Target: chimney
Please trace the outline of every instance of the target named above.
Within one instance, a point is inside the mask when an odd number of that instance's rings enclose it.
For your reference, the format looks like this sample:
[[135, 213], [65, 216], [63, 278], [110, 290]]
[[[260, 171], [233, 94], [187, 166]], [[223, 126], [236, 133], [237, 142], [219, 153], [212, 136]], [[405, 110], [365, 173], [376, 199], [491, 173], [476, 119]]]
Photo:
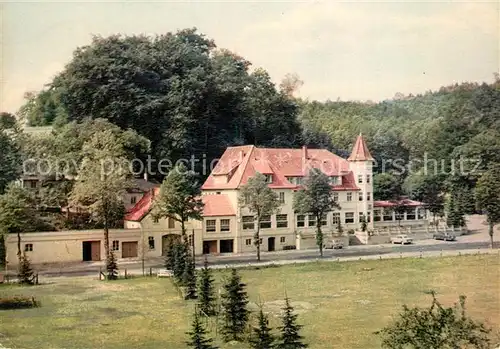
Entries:
[[308, 159], [307, 148], [307, 146], [305, 145], [303, 146], [302, 147], [302, 157], [304, 161]]
[[147, 171], [145, 171], [143, 177], [146, 182], [148, 181], [148, 175]]

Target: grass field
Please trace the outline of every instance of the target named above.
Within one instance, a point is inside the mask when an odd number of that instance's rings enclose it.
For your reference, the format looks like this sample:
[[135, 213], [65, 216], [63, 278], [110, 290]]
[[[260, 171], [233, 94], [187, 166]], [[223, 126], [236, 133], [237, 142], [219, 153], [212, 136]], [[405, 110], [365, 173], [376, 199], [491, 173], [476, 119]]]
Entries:
[[[402, 304], [428, 306], [430, 302], [429, 290], [435, 290], [443, 303], [451, 305], [462, 294], [466, 295], [469, 314], [498, 331], [500, 327], [500, 262], [498, 256], [484, 255], [447, 258], [411, 259], [335, 263], [325, 262], [256, 270], [241, 270], [242, 279], [248, 286], [249, 299], [254, 303], [264, 302], [266, 311], [277, 313], [286, 290], [300, 314], [299, 320], [304, 326], [302, 333], [312, 349], [368, 349], [380, 347], [378, 337], [372, 333], [389, 322], [399, 311]], [[59, 348], [92, 349], [96, 348], [117, 349], [185, 348], [185, 332], [189, 329], [193, 303], [181, 300], [176, 290], [167, 279], [141, 278], [108, 282], [87, 278], [48, 279], [46, 284], [34, 287], [2, 286], [0, 290], [1, 295], [34, 295], [42, 304], [41, 308], [18, 310], [0, 311], [0, 344], [6, 347], [28, 349]], [[243, 344], [220, 344], [221, 348], [248, 348]], [[217, 272], [218, 281], [229, 272]], [[277, 325], [277, 319], [273, 316], [270, 324]]]

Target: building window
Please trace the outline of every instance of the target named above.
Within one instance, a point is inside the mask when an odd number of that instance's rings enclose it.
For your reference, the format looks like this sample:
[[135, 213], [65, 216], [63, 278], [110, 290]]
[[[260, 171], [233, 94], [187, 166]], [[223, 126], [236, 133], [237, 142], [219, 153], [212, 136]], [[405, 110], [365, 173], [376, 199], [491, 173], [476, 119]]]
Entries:
[[281, 204], [285, 204], [285, 194], [284, 192], [280, 192], [279, 195], [279, 201]]
[[334, 211], [333, 216], [332, 222], [334, 226], [337, 226], [340, 222], [340, 212], [335, 212]]
[[359, 192], [358, 195], [359, 201], [363, 201], [363, 192]]
[[271, 228], [271, 216], [269, 215], [265, 215], [261, 217], [260, 224], [260, 228], [262, 229]]
[[259, 240], [259, 245], [262, 245], [263, 241], [263, 240], [261, 237]]
[[348, 203], [350, 201], [352, 201], [352, 192], [347, 192], [347, 199]]
[[149, 250], [154, 250], [155, 248], [155, 241], [153, 236], [149, 236], [148, 239]]
[[132, 204], [136, 204], [137, 200], [137, 197], [136, 196], [132, 196], [130, 200], [131, 205]]
[[119, 249], [119, 241], [117, 240], [113, 240], [112, 243], [112, 251], [118, 251]]
[[253, 230], [254, 228], [254, 220], [255, 222], [254, 216], [243, 216], [242, 219], [243, 225], [243, 229], [246, 230], [250, 229]]
[[371, 221], [371, 212], [367, 212], [367, 223], [370, 223]]
[[334, 192], [333, 195], [333, 200], [334, 202], [338, 202], [339, 200], [339, 194], [338, 192]]
[[27, 252], [32, 252], [33, 250], [33, 244], [29, 243], [27, 244], [25, 244], [24, 247], [24, 251]]
[[418, 214], [417, 216], [419, 220], [427, 218], [426, 217], [426, 213], [425, 209], [421, 208], [419, 209], [417, 209]]
[[327, 214], [324, 214], [321, 219], [321, 224], [322, 226], [326, 226], [327, 224]]
[[361, 223], [364, 216], [364, 213], [360, 212], [359, 213], [359, 222]]
[[217, 194], [215, 195], [220, 195], [222, 193], [219, 191], [215, 193]]
[[153, 222], [154, 224], [158, 224], [159, 222], [159, 218], [157, 217], [153, 217]]
[[305, 227], [305, 215], [297, 215], [297, 227]]
[[368, 204], [368, 210], [372, 210], [372, 204]]
[[175, 220], [173, 218], [169, 217], [168, 220], [168, 228], [170, 229], [174, 229], [175, 227]]
[[362, 175], [358, 175], [358, 183], [363, 183], [363, 176]]
[[285, 243], [286, 241], [286, 237], [280, 237], [280, 243]]
[[383, 218], [384, 221], [392, 221], [393, 219], [392, 212], [393, 211], [384, 209]]
[[266, 183], [272, 183], [272, 174], [267, 174], [266, 173], [265, 178]]
[[316, 217], [313, 215], [308, 215], [308, 227], [316, 226]]
[[367, 176], [366, 174], [366, 183], [370, 183], [371, 177], [372, 176], [368, 174]]
[[371, 201], [371, 193], [369, 192], [367, 192], [367, 201]]
[[416, 218], [416, 213], [414, 209], [410, 210], [407, 211], [406, 219], [409, 220], [415, 220]]
[[247, 239], [245, 240], [246, 246], [250, 246], [252, 243], [252, 239]]
[[35, 181], [31, 181], [29, 182], [30, 184], [30, 188], [35, 189], [33, 188], [37, 188], [37, 182]]
[[354, 223], [354, 213], [352, 212], [346, 212], [345, 217], [345, 222], [346, 224], [353, 223]]
[[221, 219], [220, 224], [220, 230], [223, 231], [230, 231], [230, 220], [228, 219]]
[[374, 221], [376, 222], [381, 220], [381, 211], [379, 210], [374, 210]]
[[288, 226], [287, 215], [288, 214], [279, 214], [277, 215], [276, 216], [277, 228], [285, 228]]
[[191, 235], [188, 235], [188, 244], [189, 246], [193, 246], [193, 234], [189, 234]]
[[246, 194], [244, 196], [244, 203], [245, 205], [249, 205], [250, 203], [250, 195]]
[[215, 232], [216, 230], [216, 220], [206, 220], [206, 232]]
[[339, 184], [339, 180], [337, 179], [340, 179], [336, 176], [330, 176], [330, 183], [331, 185], [335, 185]]

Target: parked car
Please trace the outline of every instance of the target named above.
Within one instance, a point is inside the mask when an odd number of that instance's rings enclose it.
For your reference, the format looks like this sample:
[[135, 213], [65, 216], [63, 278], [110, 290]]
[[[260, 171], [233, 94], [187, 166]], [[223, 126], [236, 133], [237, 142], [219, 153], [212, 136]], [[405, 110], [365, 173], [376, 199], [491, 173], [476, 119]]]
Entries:
[[411, 244], [413, 241], [414, 240], [406, 235], [398, 235], [396, 236], [391, 238], [390, 240], [392, 244]]
[[455, 241], [456, 240], [456, 236], [453, 234], [445, 232], [441, 232], [439, 233], [435, 233], [432, 237], [436, 240], [451, 241]]
[[333, 239], [328, 243], [326, 243], [324, 247], [327, 249], [342, 249], [344, 246], [344, 244], [342, 240], [338, 239]]

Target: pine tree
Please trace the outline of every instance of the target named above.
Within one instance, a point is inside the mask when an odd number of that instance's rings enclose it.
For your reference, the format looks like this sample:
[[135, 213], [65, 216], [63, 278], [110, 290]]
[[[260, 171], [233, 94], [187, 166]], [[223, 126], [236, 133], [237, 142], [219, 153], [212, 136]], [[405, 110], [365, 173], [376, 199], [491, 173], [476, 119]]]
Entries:
[[201, 270], [198, 291], [199, 301], [199, 305], [200, 309], [205, 315], [210, 316], [215, 315], [216, 311], [215, 306], [215, 292], [213, 284], [214, 280], [212, 276], [212, 271], [208, 267], [208, 262], [205, 257], [204, 266]]
[[268, 326], [269, 322], [261, 307], [259, 314], [258, 322], [258, 326], [253, 329], [253, 334], [249, 340], [251, 349], [268, 349], [273, 348], [274, 339], [271, 333], [271, 328]]
[[196, 288], [196, 277], [195, 264], [192, 256], [188, 253], [186, 257], [185, 263], [184, 268], [185, 266], [184, 272], [182, 277], [183, 281], [182, 283], [185, 287], [185, 300], [192, 299], [197, 299]]
[[247, 324], [249, 315], [249, 311], [247, 309], [248, 300], [247, 299], [247, 294], [245, 290], [246, 285], [242, 283], [240, 277], [235, 269], [232, 269], [231, 276], [228, 282], [224, 286], [224, 293], [222, 294], [223, 326], [221, 331], [224, 339], [226, 342], [234, 340], [236, 341], [241, 340]]
[[465, 220], [463, 211], [460, 205], [458, 204], [454, 194], [452, 193], [449, 198], [448, 204], [447, 207], [447, 225], [449, 226], [460, 227], [465, 226]]
[[277, 344], [275, 347], [277, 349], [296, 349], [307, 348], [308, 346], [302, 342], [303, 337], [298, 333], [302, 326], [296, 323], [297, 315], [293, 313], [293, 309], [288, 298], [285, 298], [285, 307], [283, 308], [282, 323], [283, 324], [280, 328], [281, 335]]
[[6, 251], [5, 240], [4, 236], [0, 231], [0, 267], [5, 267], [6, 263]]
[[19, 283], [28, 285], [32, 285], [33, 283], [33, 271], [31, 267], [31, 263], [26, 255], [22, 255], [19, 259], [18, 277]]
[[192, 325], [192, 331], [187, 333], [190, 337], [190, 341], [186, 342], [189, 348], [198, 349], [216, 349], [218, 348], [212, 345], [212, 339], [206, 337], [206, 331], [203, 326], [200, 320], [199, 316], [198, 311], [195, 311], [194, 317]]
[[118, 268], [115, 256], [113, 252], [114, 251], [110, 251], [108, 255], [106, 260], [107, 280], [116, 280], [118, 277]]
[[165, 268], [168, 270], [173, 270], [175, 263], [175, 244], [173, 244], [167, 251], [165, 258]]
[[183, 243], [176, 243], [173, 248], [174, 248], [174, 255], [173, 272], [175, 280], [179, 283], [182, 284], [183, 278], [182, 278], [185, 268], [187, 253], [186, 249], [186, 245]]

